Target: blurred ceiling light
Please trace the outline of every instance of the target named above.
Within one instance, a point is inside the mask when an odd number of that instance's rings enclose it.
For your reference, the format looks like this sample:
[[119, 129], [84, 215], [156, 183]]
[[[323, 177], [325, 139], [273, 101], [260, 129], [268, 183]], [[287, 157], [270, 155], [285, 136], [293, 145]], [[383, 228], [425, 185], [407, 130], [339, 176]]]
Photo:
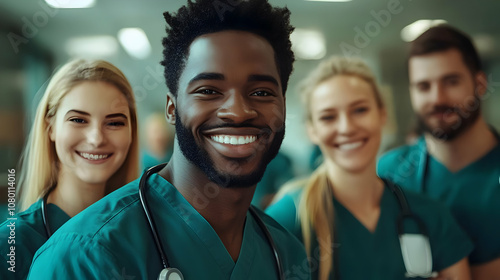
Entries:
[[138, 59], [145, 59], [150, 55], [151, 51], [151, 46], [147, 37], [145, 33], [142, 29], [138, 28], [123, 28], [118, 33], [118, 38], [121, 44], [128, 54], [132, 57]]
[[326, 46], [325, 39], [322, 33], [318, 31], [313, 30], [309, 30], [297, 28], [291, 35], [292, 49], [294, 52], [297, 59], [310, 60], [317, 60], [323, 58], [326, 54]]
[[46, 3], [50, 6], [56, 8], [88, 8], [94, 6], [95, 2], [95, 0], [45, 0]]
[[430, 28], [437, 25], [441, 24], [446, 23], [446, 21], [441, 19], [436, 19], [438, 20], [418, 20], [408, 25], [402, 29], [400, 34], [403, 41], [408, 42], [410, 42], [417, 38], [420, 35]]
[[118, 44], [116, 40], [113, 36], [89, 36], [87, 37], [78, 37], [72, 38], [67, 41], [65, 45], [65, 49], [67, 53], [71, 56], [75, 56], [89, 58], [99, 58], [113, 55], [117, 53], [118, 48]]
[[484, 55], [489, 55], [494, 53], [495, 49], [495, 40], [493, 36], [486, 34], [480, 34], [473, 36], [473, 41], [479, 53], [483, 54]]
[[306, 0], [304, 1], [319, 2], [349, 2], [353, 0]]

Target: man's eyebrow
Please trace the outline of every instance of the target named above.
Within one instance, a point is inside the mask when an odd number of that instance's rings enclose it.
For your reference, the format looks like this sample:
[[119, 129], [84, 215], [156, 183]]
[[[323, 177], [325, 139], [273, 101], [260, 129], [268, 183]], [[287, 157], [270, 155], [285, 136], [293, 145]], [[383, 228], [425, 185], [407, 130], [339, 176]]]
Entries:
[[279, 87], [279, 84], [277, 80], [273, 77], [269, 75], [263, 75], [253, 74], [255, 75], [250, 75], [248, 79], [249, 82], [258, 81], [270, 82], [274, 84], [275, 86]]
[[443, 80], [450, 79], [458, 78], [462, 77], [462, 74], [460, 73], [451, 73], [447, 74], [440, 78]]
[[211, 72], [204, 72], [197, 75], [189, 81], [189, 85], [190, 84], [196, 81], [203, 80], [225, 80], [225, 78], [223, 74]]

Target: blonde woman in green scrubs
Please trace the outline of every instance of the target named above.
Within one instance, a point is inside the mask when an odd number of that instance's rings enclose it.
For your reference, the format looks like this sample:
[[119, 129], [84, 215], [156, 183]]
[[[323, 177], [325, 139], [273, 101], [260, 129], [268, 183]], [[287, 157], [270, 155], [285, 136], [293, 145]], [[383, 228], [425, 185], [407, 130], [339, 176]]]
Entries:
[[303, 241], [309, 256], [313, 279], [378, 279], [382, 280], [403, 279], [414, 271], [405, 267], [398, 231], [400, 224], [405, 234], [427, 233], [432, 254], [432, 269], [425, 277], [433, 277], [470, 280], [467, 258], [472, 249], [471, 243], [444, 207], [414, 193], [403, 192], [413, 215], [422, 221], [422, 227], [410, 221], [399, 224], [398, 219], [402, 210], [399, 199], [391, 192], [390, 183], [382, 180], [376, 175], [376, 157], [380, 144], [386, 113], [373, 75], [368, 67], [360, 59], [332, 57], [319, 65], [304, 82], [302, 90], [307, 118], [307, 131], [312, 142], [320, 147], [325, 161], [309, 178], [289, 185], [278, 195], [277, 202], [270, 206], [266, 212]]
[[[0, 226], [0, 249], [3, 259], [0, 271], [1, 279], [26, 279], [34, 254], [58, 228], [71, 218], [104, 196], [138, 177], [138, 159], [137, 120], [134, 97], [129, 82], [120, 70], [108, 62], [98, 60], [94, 61], [75, 60], [66, 64], [55, 73], [46, 90], [38, 106], [25, 151], [19, 186], [21, 192], [19, 209], [23, 212], [15, 214], [13, 209], [11, 217]], [[16, 238], [9, 239], [13, 231]]]

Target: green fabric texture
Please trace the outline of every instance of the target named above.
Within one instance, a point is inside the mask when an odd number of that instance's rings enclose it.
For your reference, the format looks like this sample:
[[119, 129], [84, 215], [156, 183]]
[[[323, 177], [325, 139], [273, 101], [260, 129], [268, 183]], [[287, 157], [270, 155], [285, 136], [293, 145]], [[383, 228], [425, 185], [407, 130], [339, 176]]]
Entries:
[[[443, 165], [430, 155], [427, 156], [425, 141], [422, 137], [415, 145], [401, 147], [387, 153], [380, 158], [377, 168], [379, 176], [393, 181], [406, 189], [421, 193], [448, 206], [455, 218], [463, 229], [467, 232], [475, 247], [468, 259], [472, 265], [484, 263], [500, 257], [500, 198], [500, 144], [481, 158], [457, 172], [451, 172]], [[423, 163], [427, 157], [426, 164]]]
[[[147, 279], [156, 280], [163, 267], [140, 202], [138, 192], [139, 179], [114, 192], [88, 208], [63, 226], [36, 254], [28, 279], [38, 279], [40, 274], [49, 279]], [[158, 233], [171, 266], [180, 270], [186, 280], [195, 279], [257, 279], [262, 280], [278, 278], [273, 252], [265, 236], [250, 213], [248, 213], [244, 229], [242, 246], [238, 260], [234, 262], [211, 225], [198, 213], [170, 183], [158, 175], [154, 173], [148, 180], [147, 200], [158, 229]], [[290, 279], [310, 279], [305, 252], [300, 242], [271, 218], [259, 211], [273, 238], [283, 262], [284, 270]], [[201, 195], [198, 203], [206, 203]], [[297, 273], [294, 269], [298, 267], [302, 268]], [[302, 269], [303, 261], [306, 265]]]
[[[375, 231], [371, 232], [352, 215], [350, 211], [334, 198], [335, 243], [334, 247], [337, 251], [337, 271], [341, 279], [363, 280], [367, 279], [380, 280], [392, 280], [407, 279], [397, 229], [397, 219], [400, 212], [400, 207], [396, 198], [386, 186], [381, 199], [381, 212]], [[439, 271], [450, 266], [468, 255], [472, 249], [472, 244], [445, 207], [418, 194], [404, 191], [412, 212], [424, 221], [429, 237], [433, 259], [433, 271]], [[299, 219], [296, 214], [302, 192], [298, 190], [288, 194], [267, 209], [265, 212], [302, 240], [302, 232]], [[312, 279], [318, 279], [319, 246], [325, 247], [325, 243], [313, 238], [312, 243], [311, 255], [312, 259], [311, 263]], [[415, 223], [404, 223], [404, 233], [420, 233]], [[332, 272], [329, 279], [335, 279]]]
[[[0, 279], [26, 279], [35, 252], [47, 241], [47, 237], [43, 223], [41, 207], [43, 201], [40, 199], [26, 210], [17, 214], [0, 225], [0, 249], [3, 260], [0, 266]], [[53, 233], [71, 218], [67, 214], [54, 204], [47, 204], [47, 213], [50, 228]], [[15, 268], [8, 270], [11, 266], [10, 262], [11, 246], [15, 247]], [[14, 238], [9, 239], [12, 230]], [[9, 240], [14, 240], [11, 244], [9, 244]]]

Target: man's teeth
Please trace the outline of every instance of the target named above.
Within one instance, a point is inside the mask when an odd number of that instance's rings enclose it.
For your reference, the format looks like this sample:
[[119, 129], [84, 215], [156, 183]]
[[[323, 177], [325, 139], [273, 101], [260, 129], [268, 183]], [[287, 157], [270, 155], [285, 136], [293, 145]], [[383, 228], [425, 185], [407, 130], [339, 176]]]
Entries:
[[110, 154], [101, 155], [86, 153], [79, 153], [81, 156], [87, 159], [92, 160], [99, 160], [108, 158]]
[[363, 144], [363, 141], [357, 141], [359, 142], [348, 143], [339, 145], [339, 149], [344, 151], [349, 150], [355, 149], [359, 147]]
[[255, 136], [241, 136], [221, 135], [214, 135], [210, 138], [216, 142], [226, 144], [237, 145], [241, 145], [251, 143], [255, 141], [256, 141], [257, 137]]

